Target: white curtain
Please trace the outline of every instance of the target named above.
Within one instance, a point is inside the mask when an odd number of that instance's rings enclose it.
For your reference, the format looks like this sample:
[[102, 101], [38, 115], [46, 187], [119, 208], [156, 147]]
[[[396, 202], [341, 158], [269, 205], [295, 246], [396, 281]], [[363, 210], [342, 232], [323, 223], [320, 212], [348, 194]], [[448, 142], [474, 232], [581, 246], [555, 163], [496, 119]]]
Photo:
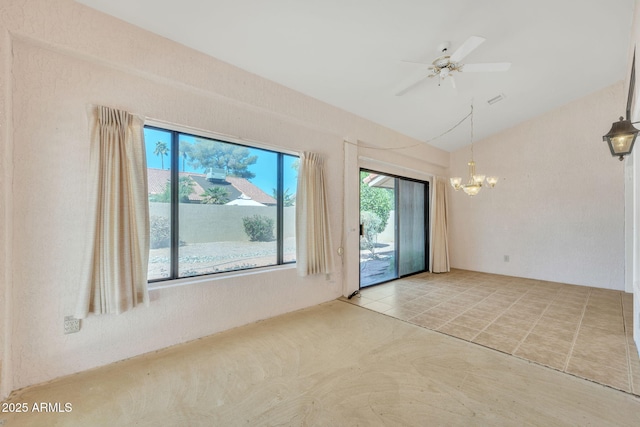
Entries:
[[433, 226], [432, 253], [432, 267], [431, 271], [435, 273], [450, 272], [448, 240], [448, 217], [447, 194], [447, 182], [445, 178], [437, 177], [435, 183], [434, 202], [435, 204]]
[[317, 154], [304, 152], [300, 157], [296, 202], [296, 262], [299, 275], [304, 276], [318, 274], [328, 274], [332, 271], [333, 265], [330, 232], [328, 210], [323, 168], [323, 158]]
[[76, 313], [76, 318], [85, 318], [89, 312], [97, 314], [115, 313], [119, 314], [141, 303], [148, 305], [147, 276], [149, 245], [149, 225], [146, 166], [143, 130], [143, 120], [124, 111], [98, 106], [92, 108], [90, 113], [91, 149], [88, 181], [91, 198], [89, 206], [89, 224], [86, 236], [86, 257]]

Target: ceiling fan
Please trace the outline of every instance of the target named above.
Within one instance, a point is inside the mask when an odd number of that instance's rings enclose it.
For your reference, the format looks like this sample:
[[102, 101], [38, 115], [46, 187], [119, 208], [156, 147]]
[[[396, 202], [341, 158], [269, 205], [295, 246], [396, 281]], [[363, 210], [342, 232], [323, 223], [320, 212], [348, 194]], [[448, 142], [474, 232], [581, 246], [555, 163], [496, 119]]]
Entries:
[[[487, 39], [477, 36], [471, 36], [451, 55], [447, 54], [451, 43], [447, 42], [438, 45], [438, 51], [444, 54], [435, 59], [429, 67], [430, 73], [396, 93], [396, 96], [401, 96], [413, 89], [428, 78], [438, 77], [439, 83], [447, 77], [454, 88], [456, 87], [453, 73], [472, 72], [486, 72], [507, 71], [510, 67], [512, 63], [489, 63], [463, 64], [461, 61], [474, 50], [483, 43]], [[430, 65], [426, 63], [411, 61], [402, 61], [417, 64]]]

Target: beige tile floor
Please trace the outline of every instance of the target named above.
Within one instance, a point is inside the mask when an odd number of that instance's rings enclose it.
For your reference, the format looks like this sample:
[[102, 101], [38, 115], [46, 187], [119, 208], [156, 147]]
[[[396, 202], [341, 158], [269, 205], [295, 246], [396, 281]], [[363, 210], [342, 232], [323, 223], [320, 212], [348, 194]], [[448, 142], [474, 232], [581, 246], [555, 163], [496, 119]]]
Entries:
[[430, 329], [487, 347], [627, 392], [640, 395], [640, 362], [633, 338], [632, 311], [632, 295], [616, 291], [460, 270], [444, 274], [426, 273], [363, 289], [359, 295], [348, 302]]

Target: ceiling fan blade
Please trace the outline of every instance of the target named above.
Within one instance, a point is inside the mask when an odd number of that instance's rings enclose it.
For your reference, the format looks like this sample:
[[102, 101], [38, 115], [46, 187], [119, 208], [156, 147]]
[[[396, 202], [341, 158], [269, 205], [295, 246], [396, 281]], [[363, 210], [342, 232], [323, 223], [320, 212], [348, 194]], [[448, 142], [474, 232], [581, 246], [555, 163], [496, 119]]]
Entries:
[[429, 74], [419, 79], [415, 82], [404, 88], [395, 94], [397, 96], [401, 96], [413, 89], [422, 83], [427, 79], [433, 75]]
[[459, 71], [462, 72], [487, 72], [506, 71], [510, 69], [511, 63], [478, 63], [474, 64], [464, 64]]
[[418, 61], [406, 60], [401, 60], [402, 63], [416, 64], [421, 65], [433, 65], [430, 63], [422, 62]]
[[470, 36], [450, 57], [450, 61], [455, 63], [459, 62], [474, 50], [487, 39], [477, 36]]

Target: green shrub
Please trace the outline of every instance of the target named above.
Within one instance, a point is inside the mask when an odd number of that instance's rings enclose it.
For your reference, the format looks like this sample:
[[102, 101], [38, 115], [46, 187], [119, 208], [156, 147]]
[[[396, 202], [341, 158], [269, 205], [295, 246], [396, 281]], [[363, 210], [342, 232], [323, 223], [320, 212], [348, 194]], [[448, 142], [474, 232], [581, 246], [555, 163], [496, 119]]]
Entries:
[[254, 215], [250, 217], [242, 217], [245, 231], [251, 241], [256, 241], [267, 242], [275, 240], [273, 232], [274, 226], [274, 219], [261, 215]]
[[370, 175], [368, 172], [361, 171], [360, 194], [360, 211], [370, 211], [377, 215], [380, 220], [376, 224], [374, 229], [375, 233], [382, 233], [385, 229], [387, 225], [393, 205], [394, 200], [392, 190], [386, 188], [371, 186], [364, 182], [365, 178]]
[[360, 241], [360, 248], [369, 250], [373, 259], [377, 258], [375, 251], [377, 240], [378, 231], [381, 227], [382, 220], [380, 218], [375, 212], [367, 211], [362, 211], [360, 221], [364, 228], [364, 234]]
[[169, 247], [171, 243], [171, 231], [170, 222], [168, 218], [159, 216], [152, 215], [150, 218], [150, 245], [151, 249]]

